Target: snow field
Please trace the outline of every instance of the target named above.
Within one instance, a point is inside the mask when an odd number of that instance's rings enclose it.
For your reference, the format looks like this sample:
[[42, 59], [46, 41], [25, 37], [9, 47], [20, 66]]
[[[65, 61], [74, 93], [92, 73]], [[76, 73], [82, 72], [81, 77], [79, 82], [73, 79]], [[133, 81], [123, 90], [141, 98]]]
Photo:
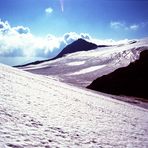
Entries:
[[92, 92], [65, 84], [52, 79], [53, 78], [36, 75], [29, 73], [0, 64], [0, 69], [0, 139], [0, 147], [14, 147], [21, 148], [26, 147], [30, 148], [35, 147], [76, 147], [106, 147], [108, 148], [113, 147], [122, 148], [129, 147], [133, 148], [144, 147], [148, 147], [148, 119], [147, 117], [148, 111], [139, 107], [133, 106]]

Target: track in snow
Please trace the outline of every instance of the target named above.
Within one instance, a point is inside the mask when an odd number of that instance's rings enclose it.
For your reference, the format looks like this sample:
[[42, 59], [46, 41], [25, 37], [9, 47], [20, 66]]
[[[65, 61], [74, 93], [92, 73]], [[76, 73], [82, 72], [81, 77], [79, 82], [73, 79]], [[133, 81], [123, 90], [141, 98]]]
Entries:
[[49, 77], [49, 78], [25, 72], [8, 66], [0, 65], [0, 147], [14, 147], [18, 148], [25, 147], [85, 147], [115, 147], [119, 148], [130, 147], [148, 147], [148, 111], [139, 107], [134, 106], [100, 95], [56, 81]]

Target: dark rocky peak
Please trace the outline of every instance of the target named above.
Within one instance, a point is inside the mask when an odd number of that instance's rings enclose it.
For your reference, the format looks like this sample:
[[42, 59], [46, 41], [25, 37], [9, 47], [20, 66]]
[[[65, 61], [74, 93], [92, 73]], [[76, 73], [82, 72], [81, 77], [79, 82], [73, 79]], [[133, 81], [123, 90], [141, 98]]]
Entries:
[[64, 55], [80, 51], [88, 51], [94, 49], [96, 49], [98, 46], [96, 44], [92, 43], [80, 38], [81, 39], [79, 39], [68, 45], [55, 57], [58, 58], [64, 56]]

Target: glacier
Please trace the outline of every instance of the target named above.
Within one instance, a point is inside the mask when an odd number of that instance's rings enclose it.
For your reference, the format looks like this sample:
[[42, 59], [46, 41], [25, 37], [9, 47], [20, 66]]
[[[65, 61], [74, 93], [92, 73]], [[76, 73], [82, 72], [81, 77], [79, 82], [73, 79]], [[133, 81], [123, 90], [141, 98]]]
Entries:
[[145, 39], [141, 39], [132, 41], [127, 41], [126, 43], [113, 45], [106, 47], [99, 47], [95, 49], [87, 51], [81, 51], [68, 54], [63, 57], [58, 58], [54, 60], [48, 61], [43, 62], [39, 64], [31, 65], [24, 66], [19, 68], [33, 73], [48, 76], [53, 76], [62, 81], [66, 83], [72, 84], [76, 86], [85, 87], [91, 84], [92, 81], [104, 75], [108, 74], [121, 67], [124, 67], [128, 65], [132, 62], [139, 58], [139, 56], [140, 52], [144, 50], [148, 50], [148, 40], [146, 37]]
[[84, 88], [80, 88], [61, 82], [57, 79], [51, 76], [44, 76], [30, 73], [25, 71], [0, 64], [0, 147], [5, 148], [23, 148], [25, 147], [30, 148], [37, 147], [42, 148], [71, 147], [80, 148], [78, 147], [90, 148], [88, 147], [123, 148], [127, 147], [130, 148], [144, 148], [148, 147], [148, 110], [143, 108], [126, 103], [121, 101], [115, 100], [110, 97]]

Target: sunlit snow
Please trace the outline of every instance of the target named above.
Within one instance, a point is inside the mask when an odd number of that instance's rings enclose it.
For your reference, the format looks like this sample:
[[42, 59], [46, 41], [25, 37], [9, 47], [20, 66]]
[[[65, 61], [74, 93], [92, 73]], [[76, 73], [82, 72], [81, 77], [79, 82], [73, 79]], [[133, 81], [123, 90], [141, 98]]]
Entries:
[[103, 96], [87, 90], [71, 86], [55, 80], [51, 77], [40, 76], [16, 69], [0, 64], [0, 136], [0, 147], [5, 148], [30, 148], [37, 147], [41, 148], [58, 147], [73, 147], [78, 148], [87, 147], [110, 147], [119, 148], [132, 147], [130, 148], [148, 147], [148, 111], [145, 109], [114, 100], [108, 97]]
[[72, 62], [67, 64], [67, 65], [72, 66], [82, 65], [86, 62], [84, 61], [80, 61], [76, 62]]
[[64, 82], [73, 84], [77, 86], [81, 86], [85, 87], [89, 85], [92, 81], [101, 76], [110, 73], [119, 68], [127, 66], [130, 63], [134, 61], [139, 58], [139, 55], [140, 51], [144, 50], [148, 50], [148, 40], [147, 38], [145, 39], [137, 40], [132, 41], [122, 44], [113, 45], [108, 47], [103, 47], [88, 51], [82, 51], [69, 54], [61, 58], [59, 58], [55, 60], [47, 61], [39, 64], [20, 67], [22, 69], [33, 73], [60, 78], [60, 80]]
[[77, 72], [70, 74], [68, 75], [77, 75], [89, 73], [102, 68], [106, 66], [107, 65], [98, 65], [100, 66], [95, 66], [84, 69], [81, 70]]

